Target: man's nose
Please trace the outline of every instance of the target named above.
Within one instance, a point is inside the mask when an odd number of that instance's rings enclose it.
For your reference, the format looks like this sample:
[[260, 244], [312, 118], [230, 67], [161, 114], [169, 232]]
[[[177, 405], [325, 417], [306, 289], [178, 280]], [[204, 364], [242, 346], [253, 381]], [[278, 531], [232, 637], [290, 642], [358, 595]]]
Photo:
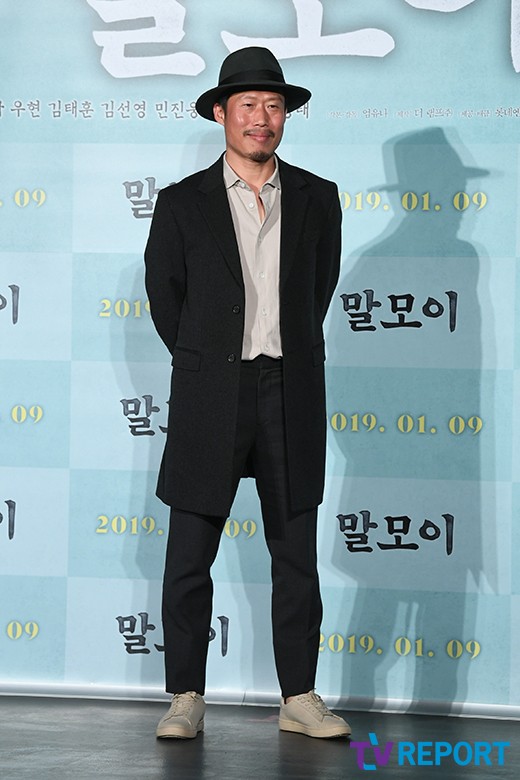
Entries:
[[266, 108], [262, 105], [258, 105], [254, 113], [253, 119], [254, 125], [267, 125], [269, 120], [269, 116]]

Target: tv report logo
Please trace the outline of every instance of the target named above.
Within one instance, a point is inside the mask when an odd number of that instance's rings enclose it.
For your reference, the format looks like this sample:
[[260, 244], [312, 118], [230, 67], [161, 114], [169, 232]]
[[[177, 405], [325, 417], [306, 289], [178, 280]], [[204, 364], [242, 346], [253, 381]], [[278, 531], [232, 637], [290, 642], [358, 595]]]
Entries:
[[356, 751], [357, 764], [362, 770], [374, 771], [388, 764], [395, 745], [397, 757], [398, 766], [439, 766], [444, 763], [450, 762], [460, 766], [504, 766], [505, 749], [510, 746], [510, 742], [489, 742], [479, 741], [472, 743], [461, 741], [454, 743], [446, 741], [425, 741], [413, 742], [407, 741], [387, 742], [380, 746], [376, 734], [370, 731], [368, 741], [350, 741], [350, 747]]

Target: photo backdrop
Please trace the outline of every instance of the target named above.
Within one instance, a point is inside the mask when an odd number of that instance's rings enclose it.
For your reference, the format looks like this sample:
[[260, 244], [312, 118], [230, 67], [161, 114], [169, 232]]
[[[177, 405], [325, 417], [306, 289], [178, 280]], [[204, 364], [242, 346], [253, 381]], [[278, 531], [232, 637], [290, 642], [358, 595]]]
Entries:
[[[169, 511], [153, 494], [164, 441], [171, 360], [152, 327], [143, 281], [143, 252], [158, 189], [212, 163], [223, 150], [223, 129], [196, 116], [196, 97], [216, 83], [221, 62], [229, 52], [246, 45], [266, 45], [280, 58], [288, 81], [310, 87], [313, 99], [289, 117], [279, 156], [337, 182], [343, 213], [342, 272], [326, 324], [329, 435], [325, 500], [320, 510], [319, 551], [324, 607], [318, 688], [328, 700], [349, 706], [519, 716], [520, 673], [514, 652], [520, 641], [520, 575], [518, 566], [520, 487], [519, 413], [520, 389], [519, 230], [520, 0], [227, 0], [54, 0], [50, 5], [20, 0], [0, 7], [0, 466], [0, 691], [159, 698], [164, 695], [160, 592]], [[208, 698], [215, 701], [276, 702], [278, 691], [271, 648], [269, 564], [254, 483], [245, 479], [233, 506], [214, 569], [215, 591], [208, 673]]]

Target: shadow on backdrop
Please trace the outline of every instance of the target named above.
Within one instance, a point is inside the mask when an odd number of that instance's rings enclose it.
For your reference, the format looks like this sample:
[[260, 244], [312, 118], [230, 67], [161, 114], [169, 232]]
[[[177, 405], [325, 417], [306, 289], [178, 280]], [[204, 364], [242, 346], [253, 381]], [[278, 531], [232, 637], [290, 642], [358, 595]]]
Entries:
[[[489, 171], [462, 163], [467, 153], [456, 139], [456, 149], [447, 138], [452, 132], [432, 127], [391, 138], [382, 146], [387, 183], [372, 189], [372, 198], [390, 199], [395, 215], [384, 232], [349, 258], [335, 294], [330, 317], [328, 415], [344, 410], [349, 427], [356, 412], [360, 431], [329, 432], [336, 461], [334, 473], [346, 475], [331, 504], [338, 508], [331, 570], [342, 573], [346, 583], [339, 623], [357, 636], [355, 653], [345, 650], [341, 691], [365, 707], [378, 707], [387, 699], [410, 700], [409, 710], [458, 711], [455, 702], [466, 702], [470, 654], [464, 649], [461, 658], [453, 659], [446, 654], [447, 642], [474, 640], [477, 599], [483, 573], [481, 529], [482, 508], [481, 479], [492, 480], [493, 453], [485, 449], [486, 474], [481, 473], [482, 452], [477, 435], [463, 444], [445, 428], [453, 415], [482, 416], [482, 387], [489, 403], [494, 387], [482, 381], [481, 312], [477, 288], [486, 252], [458, 236], [463, 218], [465, 236], [470, 232], [469, 217], [485, 202], [477, 184], [467, 184], [488, 175]], [[359, 635], [373, 636], [375, 643], [369, 654], [359, 644]], [[495, 571], [496, 550], [486, 550], [486, 565]], [[363, 418], [362, 413], [374, 413], [378, 423], [370, 430], [374, 417]], [[394, 424], [403, 415], [403, 432]]]

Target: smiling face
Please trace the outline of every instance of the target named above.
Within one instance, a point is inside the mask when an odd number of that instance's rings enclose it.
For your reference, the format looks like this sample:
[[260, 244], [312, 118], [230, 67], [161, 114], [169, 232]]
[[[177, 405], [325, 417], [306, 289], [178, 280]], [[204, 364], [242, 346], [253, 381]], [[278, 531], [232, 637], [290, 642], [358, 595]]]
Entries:
[[231, 94], [225, 106], [214, 104], [214, 119], [224, 127], [226, 140], [226, 154], [229, 164], [234, 167], [233, 163], [238, 164], [248, 161], [262, 164], [268, 162], [272, 157], [282, 138], [286, 114], [284, 96], [278, 93], [252, 90], [247, 92]]

